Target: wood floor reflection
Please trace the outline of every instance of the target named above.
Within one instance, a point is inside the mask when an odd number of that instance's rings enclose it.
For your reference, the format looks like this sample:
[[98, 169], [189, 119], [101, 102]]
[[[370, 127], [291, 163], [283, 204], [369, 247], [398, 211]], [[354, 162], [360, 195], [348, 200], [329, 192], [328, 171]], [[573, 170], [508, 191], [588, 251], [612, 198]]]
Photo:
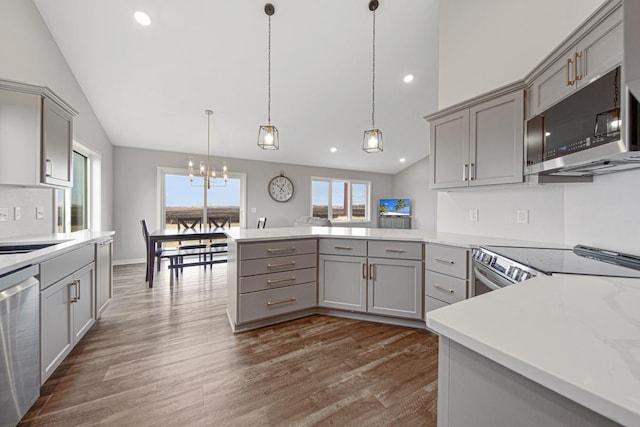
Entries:
[[189, 425], [215, 426], [336, 425], [424, 425], [436, 426], [437, 337], [426, 331], [317, 315], [279, 325], [234, 335], [231, 331], [226, 316], [226, 265], [216, 265], [213, 269], [187, 268], [177, 284], [170, 288], [168, 271], [159, 272], [154, 290], [145, 286], [143, 264], [114, 267], [115, 298], [104, 314], [42, 388], [40, 398], [20, 423], [25, 426], [54, 425], [180, 426]]

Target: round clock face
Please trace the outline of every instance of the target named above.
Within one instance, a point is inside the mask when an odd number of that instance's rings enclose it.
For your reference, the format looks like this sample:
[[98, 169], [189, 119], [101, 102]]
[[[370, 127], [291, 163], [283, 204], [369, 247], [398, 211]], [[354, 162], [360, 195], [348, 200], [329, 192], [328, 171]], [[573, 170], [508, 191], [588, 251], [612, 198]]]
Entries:
[[270, 182], [268, 187], [269, 193], [273, 200], [280, 202], [285, 202], [289, 200], [293, 195], [294, 189], [292, 181], [288, 178], [283, 175], [279, 175], [281, 176], [274, 177]]

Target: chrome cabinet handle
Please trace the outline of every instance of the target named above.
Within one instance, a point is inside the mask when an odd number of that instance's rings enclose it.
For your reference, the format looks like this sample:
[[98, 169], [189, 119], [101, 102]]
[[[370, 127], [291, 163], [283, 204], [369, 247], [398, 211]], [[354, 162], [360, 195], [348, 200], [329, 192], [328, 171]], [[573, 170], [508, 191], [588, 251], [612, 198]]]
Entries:
[[52, 160], [47, 158], [46, 160], [45, 158], [45, 176], [48, 177], [52, 177], [53, 165], [53, 164]]
[[437, 289], [439, 290], [453, 294], [454, 292], [454, 290], [452, 289], [448, 289], [444, 288], [437, 284], [432, 285]]
[[578, 58], [581, 58], [583, 53], [580, 51], [581, 52], [576, 52], [574, 55], [574, 81], [576, 82], [583, 79], [583, 75], [578, 73]]
[[267, 251], [269, 253], [288, 252], [292, 252], [296, 250], [296, 248], [295, 247], [291, 247], [289, 248], [268, 248]]
[[296, 299], [297, 298], [293, 297], [292, 298], [284, 300], [276, 301], [269, 301], [267, 302], [267, 306], [273, 306], [283, 304], [292, 303], [296, 301]]
[[362, 264], [363, 270], [363, 276], [362, 278], [366, 280], [367, 278], [367, 268], [366, 263], [364, 263]]
[[566, 71], [566, 85], [569, 86], [573, 86], [575, 82], [575, 81], [570, 79], [570, 65], [573, 64], [574, 64], [574, 62], [573, 58], [567, 58]]
[[334, 249], [343, 250], [353, 250], [353, 247], [347, 246], [334, 246]]
[[81, 284], [79, 279], [74, 280], [75, 284], [76, 282], [77, 290], [77, 300], [78, 302], [81, 298]]
[[69, 283], [70, 289], [70, 293], [71, 291], [71, 287], [73, 287], [73, 295], [70, 299], [70, 303], [77, 303], [79, 300], [79, 293], [78, 280], [73, 280], [73, 281]]
[[450, 264], [452, 265], [455, 264], [455, 261], [451, 260], [447, 260], [436, 257], [434, 260], [440, 262]]
[[401, 249], [385, 248], [385, 252], [398, 253], [407, 253], [407, 250]]
[[296, 265], [296, 262], [294, 261], [290, 262], [284, 263], [271, 264], [267, 264], [267, 268], [279, 268], [291, 266], [292, 267]]
[[277, 284], [281, 283], [292, 282], [296, 280], [296, 278], [295, 276], [291, 276], [290, 278], [279, 279], [273, 280], [267, 280], [267, 284], [270, 285]]
[[474, 180], [475, 176], [475, 167], [474, 163], [470, 163], [469, 172], [469, 179], [470, 181]]
[[468, 166], [465, 162], [465, 164], [463, 164], [462, 179], [462, 181], [467, 181], [467, 170]]
[[374, 271], [375, 273], [374, 264], [370, 264], [369, 269], [369, 279], [371, 280], [375, 280]]
[[113, 240], [106, 240], [108, 241], [103, 241], [98, 243], [98, 245], [102, 246], [106, 246], [112, 244], [113, 242]]

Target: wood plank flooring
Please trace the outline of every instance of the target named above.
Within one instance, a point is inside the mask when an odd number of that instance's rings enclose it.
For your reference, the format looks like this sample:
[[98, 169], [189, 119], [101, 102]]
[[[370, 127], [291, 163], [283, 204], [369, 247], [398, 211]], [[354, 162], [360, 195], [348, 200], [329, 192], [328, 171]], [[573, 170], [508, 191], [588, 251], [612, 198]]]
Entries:
[[158, 274], [155, 289], [147, 289], [144, 280], [144, 264], [114, 267], [114, 299], [103, 315], [41, 389], [41, 396], [21, 422], [24, 426], [116, 425], [121, 426], [201, 426], [352, 425], [363, 426], [436, 425], [437, 377], [437, 337], [426, 331], [324, 316], [315, 316], [235, 335], [231, 332], [226, 316], [226, 265], [216, 265], [212, 269], [188, 268], [173, 287], [169, 287], [169, 274], [165, 268]]

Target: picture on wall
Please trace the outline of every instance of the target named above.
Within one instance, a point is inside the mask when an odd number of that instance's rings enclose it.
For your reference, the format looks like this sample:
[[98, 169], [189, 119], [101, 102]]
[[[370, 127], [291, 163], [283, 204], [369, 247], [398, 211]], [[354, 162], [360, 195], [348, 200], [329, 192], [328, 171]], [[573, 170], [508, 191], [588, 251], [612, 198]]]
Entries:
[[411, 209], [410, 208], [410, 199], [380, 199], [379, 204], [379, 216], [410, 216]]

